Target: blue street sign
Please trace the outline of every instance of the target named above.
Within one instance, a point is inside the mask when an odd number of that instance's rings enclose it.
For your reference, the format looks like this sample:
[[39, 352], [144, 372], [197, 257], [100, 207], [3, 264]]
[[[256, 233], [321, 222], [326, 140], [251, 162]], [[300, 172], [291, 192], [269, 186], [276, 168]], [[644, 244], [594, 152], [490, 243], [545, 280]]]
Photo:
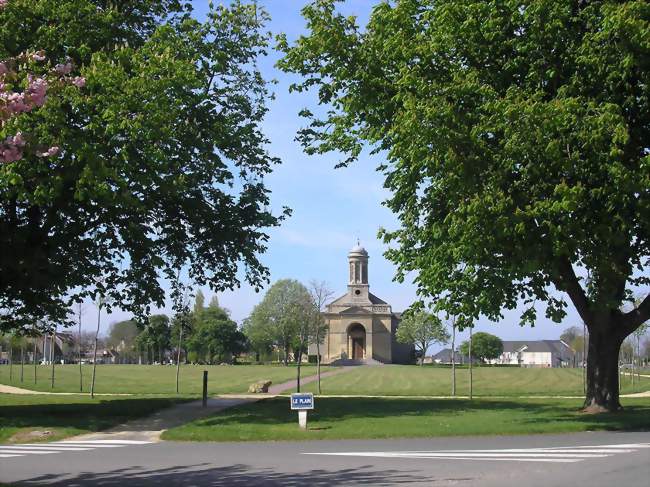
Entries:
[[314, 410], [314, 398], [312, 393], [295, 393], [291, 395], [291, 410]]

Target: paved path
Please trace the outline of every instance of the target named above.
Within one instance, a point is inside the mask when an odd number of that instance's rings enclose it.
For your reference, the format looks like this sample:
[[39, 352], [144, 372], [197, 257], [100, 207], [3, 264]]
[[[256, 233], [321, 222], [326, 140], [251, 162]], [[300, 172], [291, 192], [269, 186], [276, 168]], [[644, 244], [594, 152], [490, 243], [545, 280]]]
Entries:
[[564, 435], [552, 435], [484, 437], [455, 437], [426, 439], [224, 443], [188, 443], [166, 442], [122, 446], [118, 448], [92, 448], [77, 452], [63, 445], [56, 454], [30, 454], [0, 459], [0, 482], [77, 486], [125, 487], [136, 486], [197, 486], [201, 485], [239, 487], [266, 486], [308, 486], [320, 487], [336, 485], [375, 486], [470, 486], [493, 487], [515, 486], [538, 487], [570, 486], [609, 487], [645, 486], [650, 476], [650, 433], [593, 432]]
[[[81, 395], [90, 395], [90, 393], [80, 392], [56, 392], [38, 391], [21, 388], [16, 387], [2, 384], [0, 384], [0, 393], [6, 394], [27, 395], [60, 395], [64, 396]], [[127, 393], [95, 393], [94, 396], [129, 396], [134, 395]]]

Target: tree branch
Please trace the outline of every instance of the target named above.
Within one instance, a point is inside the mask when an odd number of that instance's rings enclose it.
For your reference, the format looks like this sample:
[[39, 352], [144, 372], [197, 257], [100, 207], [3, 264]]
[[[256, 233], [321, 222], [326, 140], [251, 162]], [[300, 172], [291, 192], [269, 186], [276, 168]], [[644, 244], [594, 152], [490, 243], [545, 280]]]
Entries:
[[650, 292], [640, 304], [638, 307], [626, 313], [622, 314], [623, 330], [628, 335], [634, 331], [645, 322], [650, 319]]
[[560, 278], [559, 282], [555, 282], [556, 286], [562, 290], [566, 291], [583, 321], [589, 326], [592, 320], [592, 313], [589, 300], [580, 284], [580, 283], [570, 262], [567, 258], [560, 258], [558, 265], [559, 276]]

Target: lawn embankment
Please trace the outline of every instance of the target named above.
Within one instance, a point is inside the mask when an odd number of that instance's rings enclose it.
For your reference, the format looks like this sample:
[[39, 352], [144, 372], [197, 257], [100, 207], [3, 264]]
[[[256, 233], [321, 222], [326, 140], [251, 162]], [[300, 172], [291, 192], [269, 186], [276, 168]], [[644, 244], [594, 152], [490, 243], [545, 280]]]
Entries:
[[297, 424], [297, 413], [289, 410], [289, 400], [285, 398], [270, 399], [226, 410], [213, 416], [199, 420], [165, 432], [162, 438], [166, 440], [195, 441], [251, 441], [433, 437], [437, 436], [557, 433], [602, 430], [650, 430], [650, 399], [628, 399], [624, 402], [625, 410], [614, 414], [587, 415], [578, 411], [579, 401], [574, 400], [542, 399], [512, 400], [482, 399], [478, 400], [446, 399], [437, 400], [385, 398], [344, 398], [318, 397], [316, 401], [316, 410], [309, 413], [308, 430], [301, 430]]
[[[368, 395], [391, 396], [448, 396], [451, 392], [451, 370], [447, 368], [427, 366], [410, 366], [390, 365], [388, 366], [358, 367], [348, 373], [327, 378], [322, 380], [322, 390], [324, 395]], [[517, 397], [522, 396], [583, 396], [582, 370], [567, 368], [538, 368], [494, 367], [485, 366], [473, 368], [473, 393], [477, 396]], [[625, 377], [622, 381], [621, 393], [640, 392], [650, 390], [650, 378], [644, 377], [632, 389], [630, 377]], [[469, 388], [469, 372], [466, 367], [456, 370], [457, 395], [467, 395]], [[305, 387], [305, 391], [316, 392], [315, 384], [310, 384]]]
[[[201, 395], [203, 370], [208, 370], [208, 393], [212, 395], [230, 393], [245, 393], [251, 383], [265, 379], [271, 380], [276, 385], [296, 378], [296, 368], [292, 366], [287, 367], [280, 365], [250, 365], [222, 366], [182, 365], [180, 373], [180, 390], [181, 394]], [[95, 392], [115, 394], [161, 394], [170, 395], [175, 394], [175, 380], [176, 368], [172, 366], [158, 365], [98, 365]], [[36, 366], [38, 380], [34, 383], [34, 365], [24, 366], [24, 381], [20, 382], [20, 365], [13, 365], [13, 380], [9, 381], [9, 365], [1, 365], [0, 370], [0, 383], [26, 389], [48, 392], [79, 392], [79, 365], [57, 365], [55, 369], [55, 387], [51, 389], [51, 366]], [[92, 365], [82, 366], [84, 392], [89, 392], [92, 369]], [[315, 366], [304, 366], [302, 372], [303, 378], [316, 373]]]
[[[87, 396], [18, 395], [0, 394], [0, 443], [19, 442], [51, 441], [75, 435], [105, 430], [130, 420], [150, 415], [159, 410], [189, 398], [133, 397], [91, 399]], [[34, 434], [30, 432], [41, 432]]]

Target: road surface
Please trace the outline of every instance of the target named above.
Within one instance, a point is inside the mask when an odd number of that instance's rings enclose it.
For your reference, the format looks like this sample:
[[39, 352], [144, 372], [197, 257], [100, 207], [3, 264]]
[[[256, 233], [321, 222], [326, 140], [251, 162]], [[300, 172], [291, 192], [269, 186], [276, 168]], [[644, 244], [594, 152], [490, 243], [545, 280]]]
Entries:
[[176, 485], [191, 486], [324, 486], [329, 485], [510, 486], [637, 486], [647, 485], [650, 474], [650, 432], [640, 433], [593, 432], [572, 434], [501, 437], [467, 437], [402, 440], [373, 440], [229, 443], [144, 442], [124, 440], [67, 441], [34, 445], [0, 446], [0, 482], [26, 484], [55, 484], [71, 486], [122, 486], [143, 485], [166, 486]]

